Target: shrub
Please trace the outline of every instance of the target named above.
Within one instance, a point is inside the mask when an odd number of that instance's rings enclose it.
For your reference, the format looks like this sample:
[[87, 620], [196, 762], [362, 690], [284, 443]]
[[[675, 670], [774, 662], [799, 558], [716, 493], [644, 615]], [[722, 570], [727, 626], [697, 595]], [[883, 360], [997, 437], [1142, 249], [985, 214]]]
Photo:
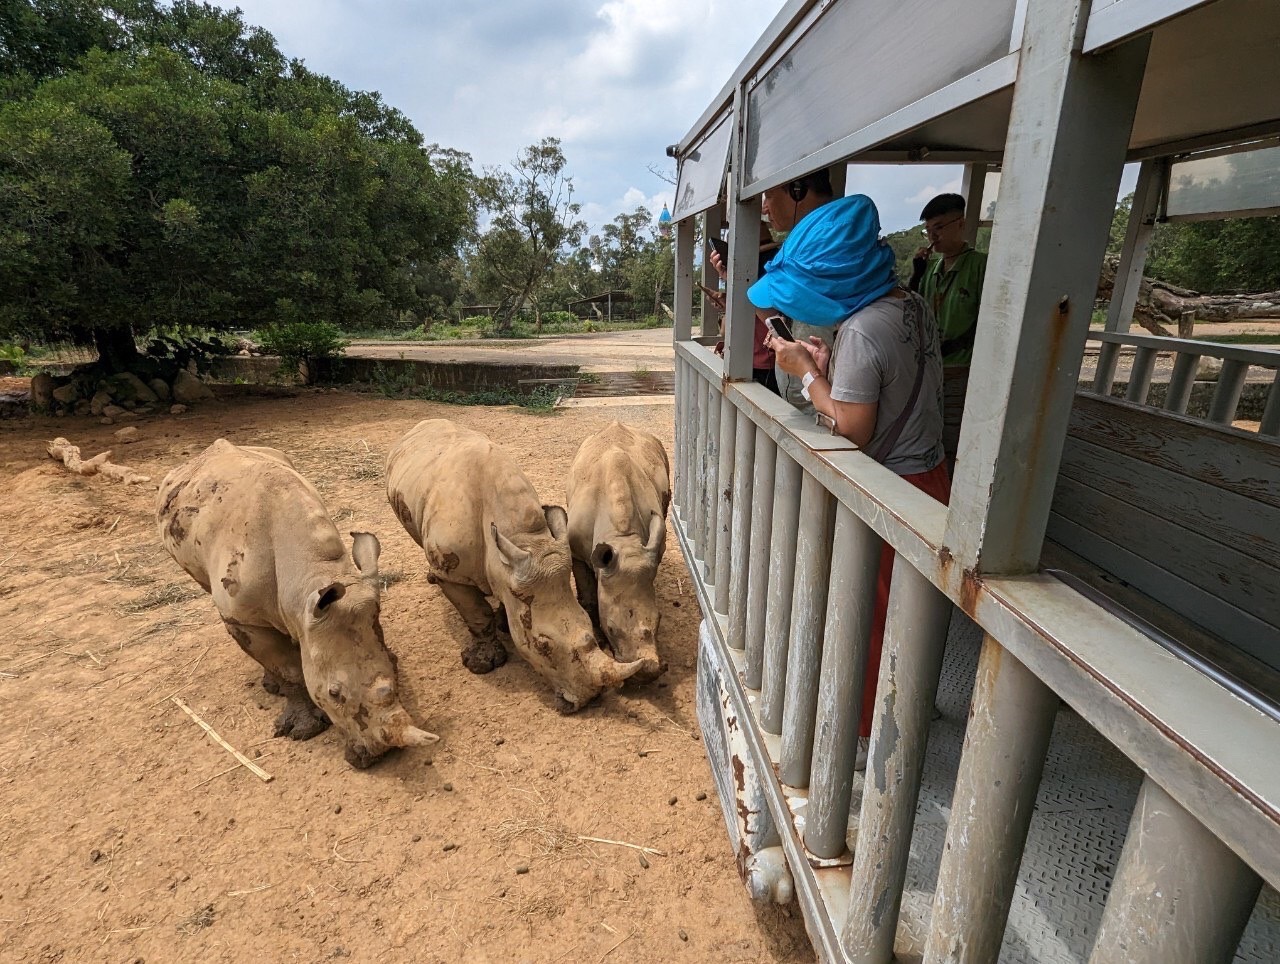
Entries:
[[28, 370], [28, 361], [26, 353], [22, 346], [15, 344], [0, 344], [0, 374], [7, 374], [6, 369], [17, 375], [25, 374]]
[[337, 357], [348, 344], [337, 327], [327, 322], [294, 322], [270, 325], [258, 332], [256, 339], [266, 353], [280, 356], [281, 361], [280, 370], [281, 374], [300, 374], [304, 383], [310, 383], [314, 376], [314, 361]]

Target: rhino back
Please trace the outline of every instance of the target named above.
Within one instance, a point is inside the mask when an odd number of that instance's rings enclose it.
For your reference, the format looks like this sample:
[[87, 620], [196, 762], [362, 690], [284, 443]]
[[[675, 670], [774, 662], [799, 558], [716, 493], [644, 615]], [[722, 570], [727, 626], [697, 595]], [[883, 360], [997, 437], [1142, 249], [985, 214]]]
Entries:
[[571, 468], [567, 489], [570, 541], [573, 553], [584, 561], [589, 559], [595, 544], [610, 541], [617, 536], [631, 534], [645, 538], [649, 518], [654, 514], [665, 516], [670, 497], [669, 472], [666, 452], [661, 442], [652, 435], [631, 428], [616, 421], [583, 442]]
[[435, 573], [447, 579], [487, 587], [486, 558], [489, 547], [489, 524], [494, 523], [505, 535], [519, 543], [519, 536], [546, 533], [546, 523], [535, 490], [510, 455], [483, 435], [443, 419], [425, 420], [406, 433], [389, 454], [387, 468], [388, 499], [409, 535], [422, 547]]
[[239, 447], [220, 439], [199, 456], [167, 475], [158, 494], [157, 519], [162, 541], [175, 560], [213, 596], [222, 616], [248, 622], [264, 622], [295, 635], [296, 628], [288, 625], [280, 597], [302, 594], [307, 587], [290, 585], [291, 580], [307, 579], [318, 567], [342, 566], [346, 550], [315, 489], [293, 469], [284, 454], [268, 449]]

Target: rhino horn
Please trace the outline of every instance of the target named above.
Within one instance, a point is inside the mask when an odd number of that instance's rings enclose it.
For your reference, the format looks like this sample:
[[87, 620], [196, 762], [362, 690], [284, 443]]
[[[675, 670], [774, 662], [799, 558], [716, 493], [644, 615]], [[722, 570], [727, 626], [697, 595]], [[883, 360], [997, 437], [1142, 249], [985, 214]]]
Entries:
[[527, 564], [531, 557], [530, 553], [516, 545], [512, 542], [499, 531], [496, 525], [491, 523], [491, 532], [497, 547], [507, 564], [515, 568]]
[[433, 744], [440, 741], [441, 737], [432, 733], [410, 725], [405, 727], [397, 743], [402, 747], [413, 747]]
[[617, 662], [601, 651], [599, 651], [599, 658], [595, 661], [595, 671], [598, 676], [599, 684], [602, 688], [616, 688], [645, 667], [645, 660], [641, 659], [630, 662]]
[[658, 551], [665, 533], [665, 521], [664, 517], [655, 513], [651, 517], [646, 542], [644, 547], [646, 551], [652, 554]]

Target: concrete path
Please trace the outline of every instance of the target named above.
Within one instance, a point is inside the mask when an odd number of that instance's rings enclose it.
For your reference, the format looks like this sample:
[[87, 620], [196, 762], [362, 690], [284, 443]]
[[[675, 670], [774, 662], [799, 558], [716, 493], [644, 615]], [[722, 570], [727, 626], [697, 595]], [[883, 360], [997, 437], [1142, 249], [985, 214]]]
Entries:
[[460, 363], [578, 365], [585, 371], [604, 373], [613, 372], [670, 372], [674, 370], [672, 332], [670, 328], [543, 337], [536, 339], [420, 342], [353, 341], [345, 353], [358, 357], [388, 359], [410, 359]]

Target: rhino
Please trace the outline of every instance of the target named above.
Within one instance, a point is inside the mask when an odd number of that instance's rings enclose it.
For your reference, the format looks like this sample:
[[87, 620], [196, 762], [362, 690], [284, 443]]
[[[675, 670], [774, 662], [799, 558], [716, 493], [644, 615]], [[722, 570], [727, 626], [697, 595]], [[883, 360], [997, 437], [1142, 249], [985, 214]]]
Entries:
[[220, 438], [192, 460], [168, 473], [157, 496], [157, 521], [161, 541], [175, 560], [212, 598], [230, 636], [264, 669], [263, 688], [287, 701], [275, 725], [275, 735], [306, 741], [335, 724], [346, 740], [345, 758], [353, 767], [366, 768], [392, 748], [434, 744], [440, 737], [416, 727], [398, 697], [395, 655], [386, 647], [380, 622], [379, 541], [368, 532], [354, 532], [350, 557], [316, 490], [299, 474], [285, 454], [267, 447], [239, 446]]
[[[423, 548], [428, 566], [428, 581], [439, 586], [467, 625], [472, 638], [462, 652], [463, 664], [474, 674], [488, 673], [508, 660], [503, 638], [507, 633], [513, 646], [551, 686], [561, 712], [579, 711], [604, 691], [616, 687], [643, 668], [643, 662], [619, 663], [598, 647], [590, 619], [573, 596], [566, 513], [558, 506], [542, 506], [532, 485], [508, 453], [481, 434], [440, 418], [419, 422], [389, 452], [386, 471], [390, 505], [412, 539]], [[496, 610], [486, 597], [497, 600]]]
[[669, 465], [665, 448], [655, 436], [615, 421], [582, 442], [570, 470], [566, 486], [566, 502], [574, 573], [581, 605], [595, 617], [617, 660], [641, 660], [644, 668], [634, 676], [637, 682], [651, 681], [667, 670], [657, 653], [656, 637], [660, 620], [654, 582], [665, 548], [667, 511], [670, 500]]

